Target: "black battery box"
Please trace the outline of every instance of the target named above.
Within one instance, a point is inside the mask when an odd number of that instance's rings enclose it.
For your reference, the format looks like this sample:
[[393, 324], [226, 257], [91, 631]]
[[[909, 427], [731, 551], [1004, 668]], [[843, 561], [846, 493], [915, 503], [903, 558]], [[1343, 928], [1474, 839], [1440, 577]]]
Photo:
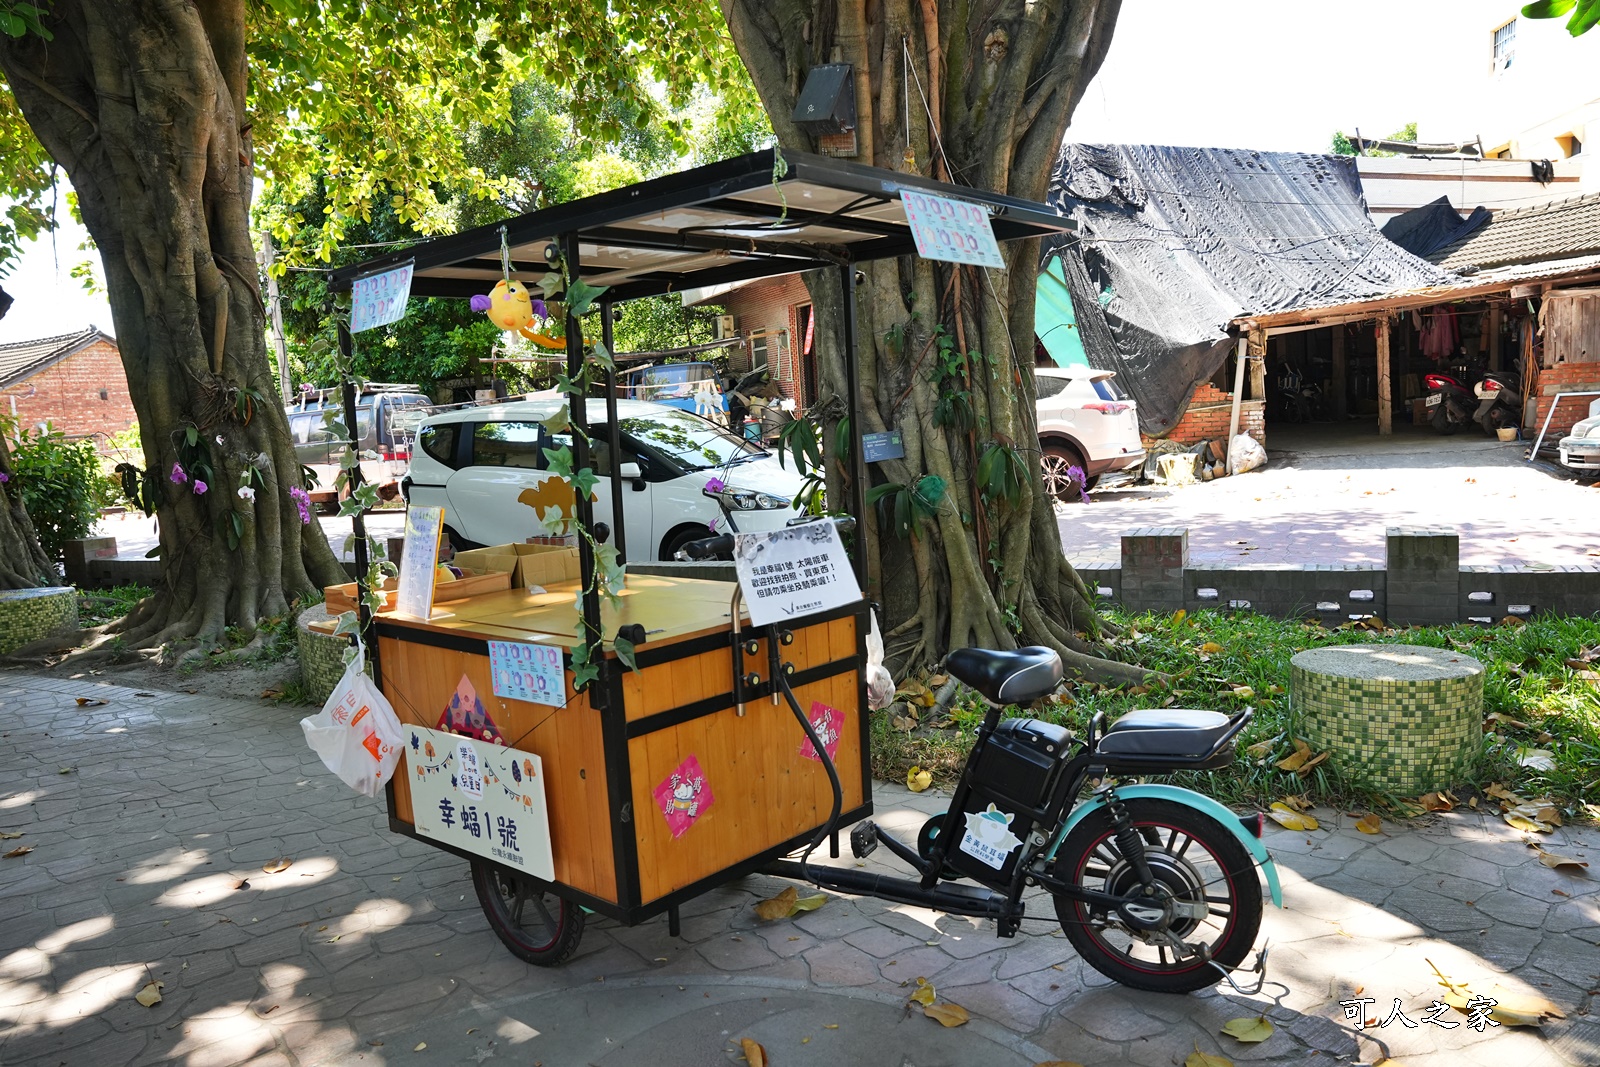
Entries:
[[1032, 810], [1047, 808], [1063, 767], [1069, 761], [1073, 747], [1071, 735], [1061, 726], [1026, 718], [1001, 721], [978, 757], [972, 776], [973, 789], [963, 807], [964, 823], [956, 829], [961, 835], [949, 848], [946, 862], [958, 871], [983, 883], [1008, 883], [1033, 825]]

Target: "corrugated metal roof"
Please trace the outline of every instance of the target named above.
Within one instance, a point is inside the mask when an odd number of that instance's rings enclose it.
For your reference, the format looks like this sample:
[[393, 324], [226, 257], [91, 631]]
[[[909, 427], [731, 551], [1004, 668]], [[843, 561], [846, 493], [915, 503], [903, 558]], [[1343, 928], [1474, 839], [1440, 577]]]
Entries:
[[100, 339], [115, 340], [93, 325], [83, 331], [33, 340], [0, 345], [0, 385], [7, 385]]
[[1462, 271], [1577, 257], [1600, 252], [1600, 192], [1535, 206], [1497, 212], [1490, 223], [1480, 230], [1439, 250], [1427, 258], [1448, 269]]

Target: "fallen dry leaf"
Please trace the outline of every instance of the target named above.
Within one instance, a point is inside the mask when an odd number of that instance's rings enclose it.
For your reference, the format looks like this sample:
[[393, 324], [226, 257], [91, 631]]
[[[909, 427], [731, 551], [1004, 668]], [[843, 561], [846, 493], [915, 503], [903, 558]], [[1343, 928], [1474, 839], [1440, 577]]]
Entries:
[[1240, 699], [1253, 699], [1255, 695], [1255, 691], [1251, 686], [1245, 685], [1232, 686], [1231, 689], [1223, 691], [1223, 695], [1231, 695]]
[[1233, 1061], [1220, 1056], [1213, 1056], [1201, 1052], [1196, 1044], [1195, 1051], [1188, 1055], [1183, 1062], [1184, 1067], [1234, 1067]]
[[1315, 806], [1304, 793], [1297, 795], [1287, 795], [1281, 798], [1279, 802], [1291, 809], [1298, 812], [1308, 812]]
[[18, 846], [3, 854], [5, 858], [18, 858], [26, 855], [35, 850], [32, 846]]
[[145, 1007], [152, 1008], [163, 1000], [160, 990], [164, 985], [160, 981], [152, 980], [143, 987], [135, 996], [136, 1002]]
[[17, 839], [24, 836], [24, 832], [18, 832], [0, 831], [0, 840]]
[[1355, 823], [1356, 828], [1362, 833], [1374, 835], [1379, 834], [1382, 828], [1381, 818], [1377, 815], [1370, 813]]
[[420, 1042], [414, 1047], [413, 1051], [417, 1052], [425, 1050], [427, 1046], [426, 1042]]
[[925, 1006], [933, 1004], [936, 999], [936, 993], [934, 985], [921, 976], [916, 979], [917, 986], [914, 992], [910, 995], [909, 999]]
[[1314, 756], [1299, 767], [1296, 773], [1303, 777], [1309, 775], [1310, 771], [1321, 763], [1327, 760], [1330, 756], [1331, 752], [1325, 751]]
[[935, 1019], [947, 1028], [953, 1028], [969, 1022], [969, 1015], [966, 1009], [957, 1004], [949, 1003], [936, 1003], [923, 1007], [925, 1016]]
[[1262, 741], [1247, 747], [1245, 752], [1250, 756], [1256, 758], [1264, 758], [1269, 754], [1277, 742], [1277, 738]]
[[1224, 651], [1223, 646], [1215, 642], [1207, 641], [1201, 647], [1201, 651], [1208, 654], [1215, 654]]
[[1557, 767], [1552, 751], [1541, 749], [1524, 750], [1518, 757], [1519, 765], [1531, 769], [1545, 771], [1553, 770]]
[[1320, 824], [1314, 817], [1297, 811], [1285, 804], [1278, 802], [1273, 804], [1266, 814], [1281, 826], [1294, 831], [1308, 831], [1318, 829]]
[[1454, 798], [1448, 791], [1437, 791], [1424, 794], [1419, 801], [1422, 807], [1428, 811], [1451, 811], [1456, 803]]
[[798, 897], [798, 890], [791, 885], [772, 898], [760, 901], [754, 907], [760, 920], [771, 921], [786, 918], [793, 914]]
[[1526, 620], [1517, 616], [1507, 615], [1501, 619], [1498, 625], [1505, 627], [1520, 627], [1526, 625]]
[[105, 699], [79, 697], [75, 700], [78, 707], [94, 707], [103, 706], [108, 703]]
[[1308, 744], [1302, 740], [1295, 738], [1294, 743], [1296, 751], [1276, 764], [1279, 769], [1287, 771], [1296, 771], [1312, 756], [1312, 752]]
[[1529, 724], [1494, 711], [1485, 717], [1485, 730], [1487, 731], [1498, 725], [1513, 729], [1527, 729]]
[[1468, 1004], [1478, 997], [1484, 997], [1494, 1001], [1494, 1006], [1489, 1012], [1489, 1018], [1503, 1025], [1518, 1026], [1540, 1026], [1551, 1018], [1566, 1018], [1565, 1013], [1550, 1001], [1536, 994], [1524, 994], [1496, 984], [1482, 985], [1478, 983], [1457, 982], [1444, 975], [1431, 960], [1427, 960], [1445, 991], [1441, 999], [1463, 1014], [1471, 1015]]
[[906, 782], [907, 786], [911, 791], [919, 793], [929, 788], [932, 783], [932, 774], [918, 766], [914, 765], [907, 771]]
[[746, 1037], [740, 1039], [743, 1056], [750, 1067], [767, 1067], [768, 1061], [765, 1048], [752, 1039]]
[[1220, 1031], [1244, 1043], [1258, 1043], [1271, 1037], [1274, 1031], [1273, 1025], [1263, 1016], [1245, 1017], [1232, 1019], [1222, 1026]]
[[244, 879], [239, 879], [233, 887], [236, 890], [241, 890], [250, 888], [250, 884], [248, 880]]
[[1502, 783], [1493, 783], [1485, 789], [1486, 795], [1514, 803], [1520, 803], [1522, 798], [1508, 789]]
[[1551, 868], [1559, 868], [1568, 866], [1587, 869], [1590, 865], [1587, 861], [1546, 851], [1530, 842], [1530, 846], [1536, 849], [1540, 862], [1544, 865]]
[[793, 913], [814, 911], [824, 905], [828, 899], [827, 895], [819, 893], [811, 896], [798, 898], [795, 902]]
[[1187, 613], [1185, 609], [1179, 609], [1173, 614], [1172, 619], [1173, 624], [1175, 625], [1183, 623], [1187, 616]]
[[292, 858], [284, 857], [264, 865], [262, 869], [264, 873], [272, 874], [279, 873], [289, 868], [293, 862]]

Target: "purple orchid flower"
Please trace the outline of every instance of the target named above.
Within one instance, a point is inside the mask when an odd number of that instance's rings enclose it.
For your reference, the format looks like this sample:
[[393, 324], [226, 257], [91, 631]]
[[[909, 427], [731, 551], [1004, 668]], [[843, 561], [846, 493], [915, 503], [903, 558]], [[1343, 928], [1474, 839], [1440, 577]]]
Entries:
[[722, 493], [726, 488], [726, 484], [720, 477], [713, 477], [708, 479], [705, 485], [705, 491], [712, 493]]
[[196, 495], [204, 495], [208, 488], [207, 483], [197, 479], [193, 483], [193, 490]]
[[168, 479], [175, 484], [185, 484], [188, 480], [188, 476], [180, 464], [175, 462]]

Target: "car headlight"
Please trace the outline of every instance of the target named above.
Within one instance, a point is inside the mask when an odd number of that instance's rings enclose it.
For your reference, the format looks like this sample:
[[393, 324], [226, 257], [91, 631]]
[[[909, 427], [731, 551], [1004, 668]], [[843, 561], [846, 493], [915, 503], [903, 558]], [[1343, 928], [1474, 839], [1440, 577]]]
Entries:
[[1574, 427], [1573, 436], [1579, 438], [1600, 439], [1600, 420], [1585, 420]]
[[728, 511], [769, 510], [784, 509], [791, 507], [791, 500], [771, 495], [767, 493], [739, 487], [724, 485], [721, 489], [715, 490], [709, 487], [704, 490], [705, 495], [718, 499]]

